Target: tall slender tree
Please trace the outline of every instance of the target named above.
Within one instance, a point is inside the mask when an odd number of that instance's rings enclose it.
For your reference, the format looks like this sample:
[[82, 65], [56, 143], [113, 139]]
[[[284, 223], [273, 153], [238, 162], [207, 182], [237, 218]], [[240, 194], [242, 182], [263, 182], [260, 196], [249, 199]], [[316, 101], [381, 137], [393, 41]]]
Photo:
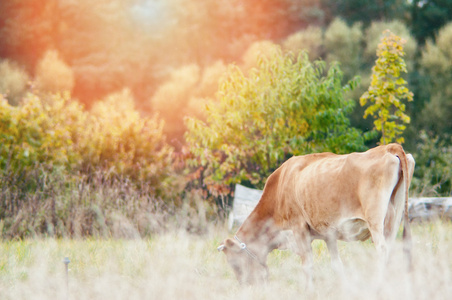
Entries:
[[378, 46], [377, 53], [378, 58], [375, 65], [372, 69], [372, 80], [368, 90], [361, 96], [360, 101], [361, 106], [365, 106], [367, 102], [373, 103], [364, 111], [364, 119], [369, 115], [374, 116], [374, 125], [376, 130], [381, 132], [380, 144], [386, 144], [395, 141], [400, 143], [404, 143], [404, 138], [401, 136], [406, 127], [405, 124], [410, 123], [410, 117], [405, 112], [406, 105], [401, 101], [405, 98], [408, 102], [413, 100], [413, 93], [409, 91], [406, 86], [407, 82], [401, 77], [402, 73], [407, 73], [406, 65], [403, 57], [405, 54], [403, 47], [404, 41], [400, 37], [387, 30], [383, 34], [383, 38]]

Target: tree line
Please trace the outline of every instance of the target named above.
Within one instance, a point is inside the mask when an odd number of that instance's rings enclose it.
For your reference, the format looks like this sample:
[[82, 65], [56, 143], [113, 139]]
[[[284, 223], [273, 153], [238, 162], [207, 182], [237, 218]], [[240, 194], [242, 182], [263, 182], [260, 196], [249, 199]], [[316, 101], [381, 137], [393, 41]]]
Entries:
[[[195, 214], [200, 211], [215, 218], [227, 208], [233, 185], [238, 182], [261, 189], [270, 172], [290, 156], [322, 151], [341, 153], [364, 150], [378, 143], [398, 139], [415, 157], [417, 164], [412, 189], [417, 195], [450, 195], [452, 151], [450, 144], [452, 91], [449, 87], [452, 67], [450, 8], [447, 1], [386, 1], [356, 6], [353, 1], [294, 1], [290, 0], [244, 1], [182, 0], [160, 1], [68, 1], [14, 0], [1, 2], [0, 60], [0, 146], [1, 186], [0, 229], [2, 237], [24, 236], [42, 233], [61, 236], [108, 235], [117, 224], [129, 219], [142, 235], [160, 230], [169, 217], [178, 213]], [[388, 29], [403, 43], [403, 49], [395, 48], [396, 57], [403, 52], [403, 62], [384, 65], [391, 57], [390, 51], [381, 49], [383, 32]], [[381, 90], [395, 106], [361, 105], [375, 100], [374, 90]], [[197, 230], [201, 224], [187, 218], [183, 226]], [[392, 73], [393, 84], [382, 82], [379, 77]], [[377, 120], [362, 117], [382, 112]], [[390, 123], [397, 119], [403, 123]]]

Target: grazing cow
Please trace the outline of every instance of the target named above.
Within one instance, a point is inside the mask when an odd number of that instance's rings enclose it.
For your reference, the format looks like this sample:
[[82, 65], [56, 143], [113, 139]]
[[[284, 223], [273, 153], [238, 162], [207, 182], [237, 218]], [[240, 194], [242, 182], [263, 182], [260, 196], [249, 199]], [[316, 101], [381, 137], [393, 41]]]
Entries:
[[391, 144], [376, 147], [365, 152], [340, 155], [329, 153], [321, 153], [292, 157], [284, 163], [268, 178], [262, 195], [258, 204], [239, 229], [233, 239], [228, 238], [217, 249], [224, 252], [239, 282], [250, 284], [266, 281], [268, 276], [266, 260], [269, 253], [284, 243], [285, 238], [284, 231], [292, 230], [297, 247], [297, 254], [301, 256], [304, 271], [310, 281], [313, 261], [311, 243], [314, 239], [324, 239], [330, 252], [333, 268], [341, 270], [342, 266], [337, 247], [337, 240], [352, 241], [363, 241], [371, 237], [379, 254], [386, 259], [388, 250], [387, 245], [394, 241], [403, 215], [404, 219], [404, 249], [411, 263], [411, 238], [408, 215], [408, 192], [415, 164], [413, 157], [405, 153], [401, 145]]

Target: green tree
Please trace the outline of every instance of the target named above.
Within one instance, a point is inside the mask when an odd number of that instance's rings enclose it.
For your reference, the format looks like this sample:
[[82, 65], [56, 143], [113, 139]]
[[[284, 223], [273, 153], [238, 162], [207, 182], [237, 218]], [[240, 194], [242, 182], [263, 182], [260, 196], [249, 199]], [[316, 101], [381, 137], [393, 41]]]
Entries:
[[429, 97], [421, 114], [420, 124], [427, 132], [430, 136], [437, 136], [441, 139], [445, 139], [449, 141], [452, 134], [452, 88], [450, 83], [452, 80], [452, 51], [451, 47], [452, 41], [452, 22], [441, 29], [436, 37], [436, 43], [431, 40], [427, 40], [426, 45], [422, 52], [421, 65], [422, 72], [428, 80], [426, 87], [429, 92]]
[[342, 19], [336, 18], [328, 27], [325, 33], [325, 39], [326, 59], [328, 62], [339, 61], [341, 64], [341, 68], [343, 71], [346, 79], [350, 79], [357, 74], [362, 63], [363, 49], [362, 50], [363, 34], [361, 23], [357, 23], [352, 26], [348, 26]]
[[442, 196], [452, 196], [452, 146], [444, 140], [439, 139], [439, 137], [432, 138], [424, 131], [422, 130], [418, 132], [418, 138], [420, 141], [416, 147], [416, 166], [412, 186], [414, 193], [420, 196], [431, 196], [435, 197]]
[[259, 188], [263, 187], [267, 176], [289, 157], [314, 152], [330, 151], [340, 153], [364, 149], [364, 140], [359, 131], [350, 127], [348, 115], [353, 108], [354, 101], [345, 99], [344, 92], [357, 84], [352, 80], [345, 86], [341, 85], [342, 73], [336, 63], [326, 70], [324, 61], [310, 62], [305, 53], [295, 58], [292, 54], [284, 54], [279, 50], [269, 58], [261, 57], [257, 67], [246, 76], [238, 67], [231, 66], [227, 77], [220, 85], [217, 102], [206, 106], [208, 117], [206, 122], [193, 118], [186, 119], [187, 128], [186, 139], [192, 158], [188, 164], [196, 169], [194, 177], [214, 195], [227, 194], [234, 183], [246, 182]]
[[408, 1], [402, 0], [369, 1], [353, 0], [322, 0], [325, 10], [329, 11], [331, 15], [339, 17], [347, 21], [347, 23], [352, 24], [356, 22], [361, 22], [366, 26], [374, 21], [378, 21], [402, 18], [406, 12], [408, 3]]
[[405, 61], [402, 59], [405, 54], [403, 50], [403, 40], [389, 31], [385, 31], [377, 50], [377, 54], [378, 58], [375, 65], [372, 69], [372, 80], [368, 90], [360, 97], [360, 103], [363, 107], [369, 101], [373, 103], [364, 111], [364, 119], [369, 115], [375, 116], [374, 125], [376, 130], [381, 132], [382, 136], [380, 140], [380, 144], [387, 144], [394, 140], [402, 144], [405, 140], [401, 136], [406, 127], [404, 124], [410, 123], [410, 118], [405, 112], [405, 104], [401, 101], [405, 99], [413, 101], [413, 95], [404, 84], [408, 83], [400, 76], [403, 72], [407, 73]]
[[318, 26], [309, 26], [308, 28], [299, 31], [287, 37], [282, 43], [283, 49], [287, 51], [291, 51], [294, 53], [298, 53], [301, 51], [307, 51], [310, 59], [312, 60], [319, 59], [323, 54], [323, 49], [322, 28]]
[[409, 24], [412, 31], [419, 43], [423, 44], [428, 38], [433, 38], [439, 29], [452, 20], [452, 2], [448, 0], [431, 0], [427, 1], [421, 0], [412, 0], [409, 7], [410, 13]]

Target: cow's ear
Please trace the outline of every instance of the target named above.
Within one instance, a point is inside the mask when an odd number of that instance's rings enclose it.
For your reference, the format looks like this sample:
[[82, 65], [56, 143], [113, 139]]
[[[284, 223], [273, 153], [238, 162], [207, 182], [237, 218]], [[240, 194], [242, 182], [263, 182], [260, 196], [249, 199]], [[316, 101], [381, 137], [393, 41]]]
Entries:
[[232, 239], [229, 238], [225, 240], [224, 243], [225, 248], [232, 250], [237, 252], [242, 250], [238, 242]]
[[[220, 252], [233, 247], [233, 241], [229, 239], [226, 239], [221, 245], [217, 247], [217, 250]], [[232, 245], [231, 243], [232, 241]]]
[[234, 247], [235, 242], [233, 242], [235, 241], [229, 238], [228, 238], [224, 241], [224, 245], [228, 248], [230, 248]]

